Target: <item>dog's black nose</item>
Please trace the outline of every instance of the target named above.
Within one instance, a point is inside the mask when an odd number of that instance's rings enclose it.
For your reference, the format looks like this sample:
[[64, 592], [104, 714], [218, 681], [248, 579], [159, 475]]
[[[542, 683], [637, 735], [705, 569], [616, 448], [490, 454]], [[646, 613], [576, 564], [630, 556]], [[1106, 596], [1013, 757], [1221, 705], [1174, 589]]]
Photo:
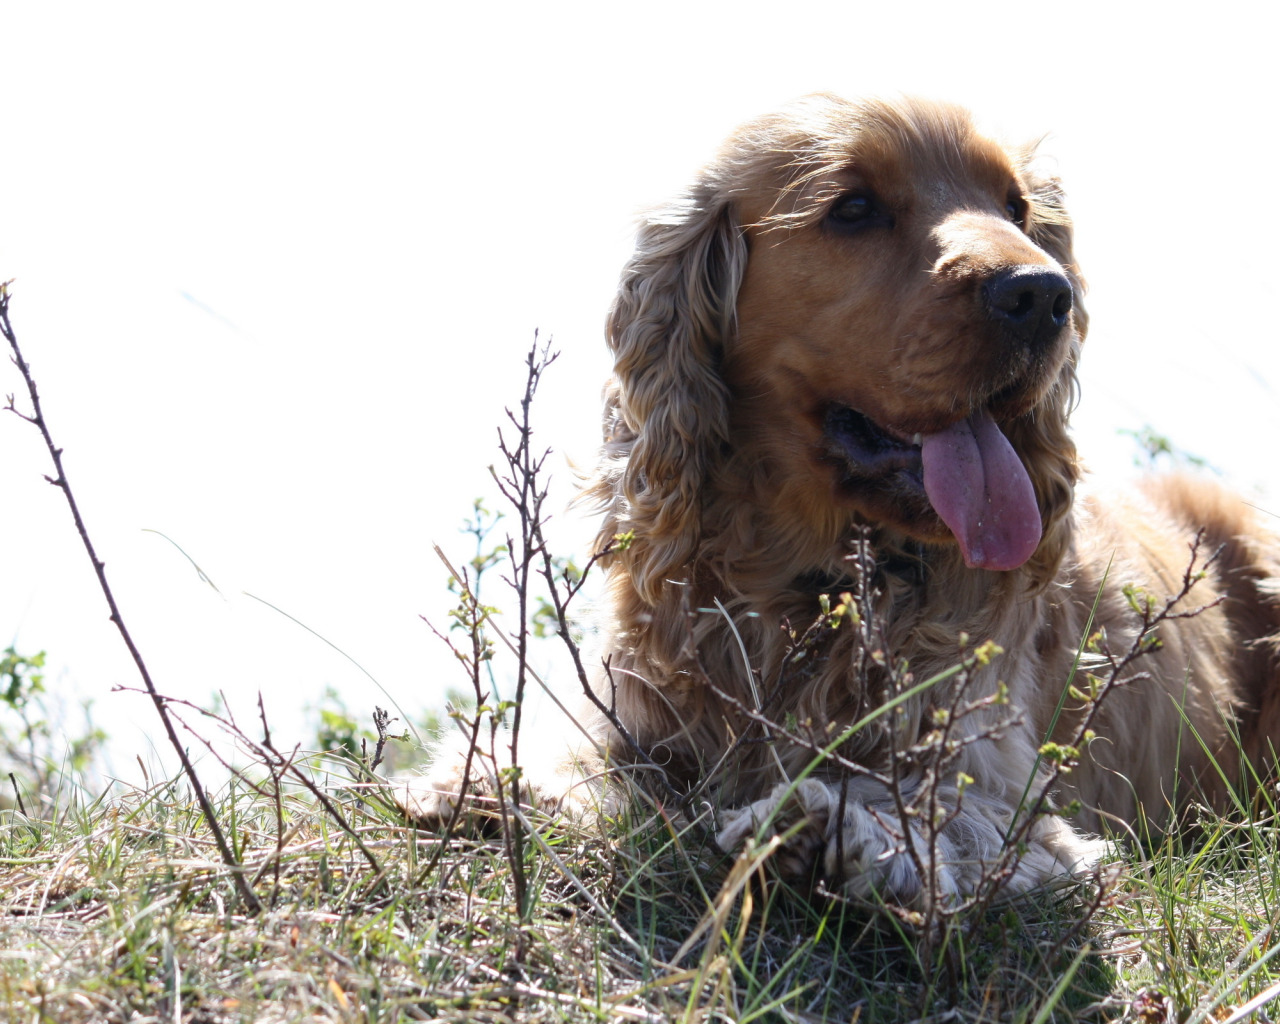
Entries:
[[1073, 305], [1073, 293], [1070, 281], [1060, 272], [1040, 266], [1029, 265], [1010, 268], [993, 275], [983, 286], [983, 296], [989, 317], [1013, 333], [1018, 340], [1031, 345], [1043, 344], [1052, 339], [1067, 322]]

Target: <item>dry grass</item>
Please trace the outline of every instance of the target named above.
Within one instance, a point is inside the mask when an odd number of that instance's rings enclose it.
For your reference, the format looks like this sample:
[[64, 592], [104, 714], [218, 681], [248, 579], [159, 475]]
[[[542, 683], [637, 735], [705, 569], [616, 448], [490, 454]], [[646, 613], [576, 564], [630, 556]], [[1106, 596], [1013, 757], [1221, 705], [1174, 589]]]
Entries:
[[531, 819], [521, 865], [534, 904], [521, 915], [508, 850], [499, 836], [459, 835], [448, 840], [404, 826], [377, 794], [328, 778], [331, 811], [304, 791], [230, 785], [214, 795], [218, 812], [263, 910], [249, 914], [181, 777], [89, 807], [67, 806], [51, 821], [7, 811], [0, 822], [0, 1016], [13, 1022], [166, 1021], [789, 1021], [1222, 1020], [1276, 983], [1274, 925], [1280, 902], [1276, 829], [1205, 820], [1194, 844], [1160, 846], [1145, 860], [1131, 846], [1117, 880], [1085, 929], [1073, 927], [1095, 903], [1095, 891], [1081, 884], [998, 905], [971, 919], [954, 920], [926, 963], [916, 936], [897, 918], [820, 892], [797, 893], [769, 880], [767, 848], [727, 859], [707, 848], [697, 824], [678, 827], [650, 806], [602, 828]]
[[[707, 825], [638, 792], [620, 819], [579, 822], [549, 820], [523, 807], [484, 822], [465, 814], [437, 834], [407, 826], [366, 763], [350, 754], [307, 755], [273, 742], [264, 720], [255, 735], [156, 691], [112, 601], [115, 618], [170, 737], [186, 719], [231, 733], [248, 766], [219, 766], [214, 788], [174, 737], [183, 772], [153, 785], [93, 800], [73, 785], [0, 816], [0, 1016], [13, 1022], [367, 1022], [430, 1021], [877, 1022], [1218, 1021], [1261, 1020], [1280, 987], [1275, 928], [1280, 911], [1280, 837], [1270, 783], [1230, 822], [1207, 816], [1184, 838], [1120, 844], [1114, 870], [1014, 900], [986, 899], [937, 914], [854, 904], [820, 887], [798, 893], [775, 880], [769, 864], [781, 841], [766, 838], [727, 858], [711, 845]], [[494, 750], [502, 728], [518, 739], [530, 670], [527, 645], [539, 626], [534, 586], [540, 576], [580, 681], [586, 681], [565, 608], [582, 579], [549, 555], [542, 534], [542, 460], [530, 446], [529, 404], [548, 357], [535, 354], [499, 488], [517, 512], [515, 535], [453, 575], [459, 602], [446, 632], [474, 693], [475, 711], [461, 720]], [[518, 607], [514, 621], [495, 631], [493, 609], [480, 601], [478, 574], [504, 559]], [[28, 385], [33, 411], [19, 414], [42, 431], [69, 503], [71, 490], [7, 318], [7, 292], [0, 286], [0, 323]], [[511, 641], [513, 697], [492, 697], [495, 635]], [[78, 515], [77, 526], [109, 602], [106, 577]], [[496, 776], [518, 787], [519, 773], [509, 768]]]

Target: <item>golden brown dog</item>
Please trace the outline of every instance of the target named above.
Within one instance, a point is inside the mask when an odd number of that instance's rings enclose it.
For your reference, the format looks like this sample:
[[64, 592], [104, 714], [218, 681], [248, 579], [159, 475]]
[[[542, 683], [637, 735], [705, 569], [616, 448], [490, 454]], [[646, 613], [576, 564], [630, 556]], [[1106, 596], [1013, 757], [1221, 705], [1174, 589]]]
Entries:
[[[720, 809], [718, 841], [729, 850], [758, 828], [801, 825], [790, 846], [838, 885], [908, 900], [918, 895], [922, 845], [943, 896], [970, 892], [997, 858], [1047, 771], [1042, 745], [1071, 738], [1088, 701], [1067, 687], [1090, 619], [1105, 651], [1129, 651], [1142, 625], [1131, 604], [1178, 593], [1199, 531], [1201, 560], [1222, 548], [1181, 607], [1205, 610], [1159, 624], [1160, 646], [1125, 668], [1090, 724], [1097, 737], [1049, 798], [1081, 801], [1074, 826], [1044, 814], [1021, 833], [1026, 849], [1006, 879], [1017, 890], [1086, 864], [1104, 820], [1165, 823], [1187, 801], [1223, 802], [1226, 786], [1241, 781], [1240, 747], [1260, 766], [1280, 732], [1278, 669], [1280, 546], [1242, 500], [1205, 481], [1170, 477], [1106, 502], [1076, 495], [1080, 471], [1067, 423], [1086, 323], [1070, 225], [1057, 182], [1034, 173], [1031, 148], [1011, 150], [981, 135], [961, 109], [913, 100], [853, 102], [820, 95], [741, 127], [678, 201], [646, 218], [607, 325], [616, 368], [606, 393], [604, 457], [589, 493], [603, 508], [611, 621], [604, 636], [617, 720], [679, 786], [705, 782]], [[803, 628], [862, 581], [890, 656], [909, 665], [894, 694], [955, 665], [968, 645], [993, 640], [1004, 654], [902, 700], [893, 716], [872, 713], [892, 693], [864, 629], [828, 628], [798, 646]], [[1008, 702], [975, 706], [947, 725], [951, 756], [940, 776], [900, 755], [957, 710], [956, 678], [975, 696], [1007, 690]], [[438, 816], [457, 781], [443, 762], [410, 802], [422, 817]], [[927, 823], [899, 810], [928, 779], [941, 834], [926, 842]], [[619, 763], [636, 756], [604, 721], [597, 737]], [[861, 541], [871, 566], [859, 577], [848, 560]], [[813, 737], [844, 739], [832, 760]]]

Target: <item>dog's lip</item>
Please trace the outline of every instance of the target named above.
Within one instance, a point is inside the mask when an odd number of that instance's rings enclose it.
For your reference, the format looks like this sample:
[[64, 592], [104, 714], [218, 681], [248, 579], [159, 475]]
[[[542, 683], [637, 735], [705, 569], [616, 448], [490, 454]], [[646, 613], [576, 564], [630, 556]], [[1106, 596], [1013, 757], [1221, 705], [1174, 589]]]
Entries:
[[913, 494], [923, 498], [957, 541], [967, 567], [1006, 571], [1024, 564], [1039, 544], [1043, 529], [1034, 487], [1022, 461], [997, 422], [992, 407], [982, 407], [937, 428], [909, 433], [899, 427], [886, 428], [852, 407], [833, 402], [823, 414], [823, 432], [828, 456], [842, 466], [842, 485], [853, 488], [870, 481], [894, 482], [901, 498]]
[[918, 452], [926, 435], [945, 430], [981, 409], [960, 411], [948, 416], [922, 418], [915, 422], [896, 424], [883, 422], [862, 411], [852, 404], [834, 399], [822, 407], [821, 417], [824, 435], [835, 440], [840, 433], [864, 435], [863, 440], [875, 441], [880, 447], [914, 449]]
[[901, 430], [887, 424], [878, 423], [870, 417], [865, 417], [882, 432], [901, 444], [919, 446], [924, 432]]
[[822, 431], [828, 447], [853, 469], [863, 472], [871, 471], [877, 474], [909, 470], [918, 475], [920, 471], [920, 447], [923, 432], [905, 430], [899, 427], [886, 426], [848, 404], [833, 400], [821, 413]]
[[846, 483], [861, 478], [894, 476], [924, 493], [922, 450], [926, 436], [943, 432], [974, 416], [989, 415], [998, 422], [1004, 419], [993, 407], [983, 406], [949, 415], [933, 415], [897, 424], [884, 423], [841, 400], [835, 398], [819, 408], [822, 433], [822, 446], [828, 461], [833, 459], [842, 468]]
[[[912, 446], [918, 448], [922, 445], [924, 434], [930, 432], [921, 430], [912, 431], [900, 430], [884, 424], [875, 424], [881, 431], [900, 444]], [[876, 423], [873, 420], [869, 422]]]
[[842, 415], [852, 414], [872, 429], [882, 442], [919, 450], [926, 435], [943, 432], [975, 415], [989, 415], [1002, 429], [1023, 414], [1034, 397], [1021, 382], [1000, 389], [964, 408], [955, 408], [945, 412], [930, 412], [889, 422], [867, 413], [853, 403], [837, 397], [819, 404], [818, 413], [825, 435], [831, 437], [834, 416], [837, 422]]

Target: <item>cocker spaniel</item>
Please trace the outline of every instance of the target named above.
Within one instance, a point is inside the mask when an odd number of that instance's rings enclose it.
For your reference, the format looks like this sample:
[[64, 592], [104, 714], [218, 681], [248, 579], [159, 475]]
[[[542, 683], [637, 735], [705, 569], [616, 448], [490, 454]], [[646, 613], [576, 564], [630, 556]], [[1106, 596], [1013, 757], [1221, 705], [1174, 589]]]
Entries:
[[[729, 851], [759, 829], [785, 833], [791, 871], [817, 871], [848, 891], [912, 901], [927, 869], [943, 897], [973, 892], [1016, 836], [1004, 881], [1017, 891], [1090, 862], [1102, 824], [1166, 826], [1191, 801], [1224, 804], [1228, 789], [1265, 774], [1280, 727], [1280, 545], [1251, 506], [1207, 480], [1176, 476], [1150, 480], [1108, 501], [1076, 494], [1081, 473], [1068, 425], [1087, 316], [1059, 182], [1034, 170], [1034, 147], [1010, 149], [982, 135], [960, 108], [915, 100], [850, 102], [824, 94], [742, 126], [679, 199], [645, 218], [607, 323], [615, 373], [606, 390], [603, 456], [588, 495], [601, 506], [610, 621], [603, 631], [608, 664], [597, 687], [615, 714], [596, 716], [597, 739], [611, 762], [659, 765], [671, 782], [715, 797], [719, 844]], [[404, 800], [418, 818], [438, 818], [456, 800], [457, 772], [446, 758]], [[588, 749], [577, 772], [594, 778], [602, 766]], [[1181, 603], [1162, 615], [1165, 599], [1187, 590]]]

